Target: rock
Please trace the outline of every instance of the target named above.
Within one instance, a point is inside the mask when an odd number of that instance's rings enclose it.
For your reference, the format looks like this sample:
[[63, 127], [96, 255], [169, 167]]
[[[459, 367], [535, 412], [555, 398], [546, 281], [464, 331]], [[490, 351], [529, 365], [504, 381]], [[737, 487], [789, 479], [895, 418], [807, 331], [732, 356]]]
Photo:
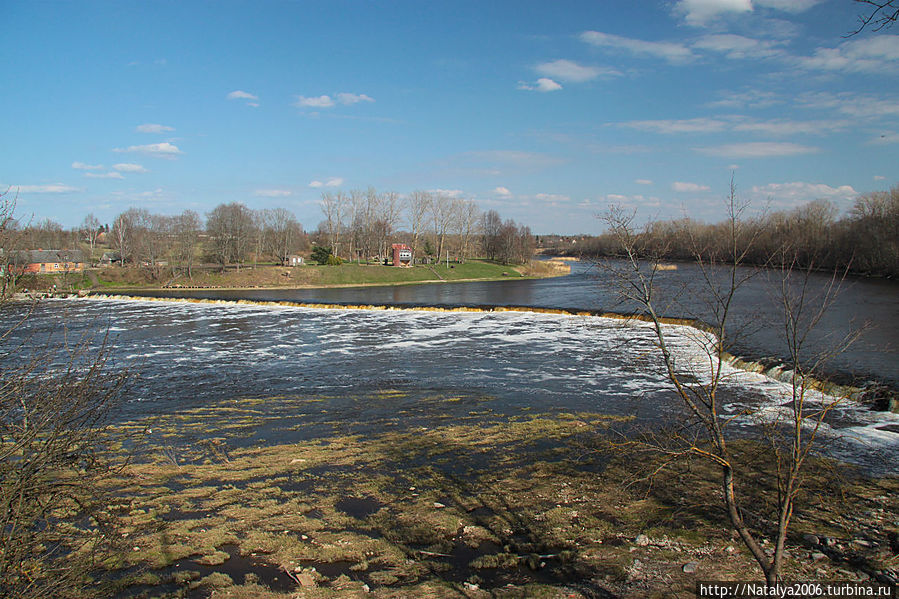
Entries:
[[871, 543], [863, 539], [854, 539], [853, 543], [859, 546], [866, 548], [870, 548], [872, 545]]
[[734, 546], [730, 545], [729, 545], [725, 548], [725, 552], [729, 554], [733, 554], [736, 550]]
[[827, 559], [827, 557], [824, 553], [818, 552], [814, 552], [810, 554], [810, 559], [813, 561], [821, 561]]
[[363, 584], [361, 588], [364, 593], [368, 593], [370, 592], [370, 588], [368, 584], [364, 583]]
[[691, 574], [695, 573], [698, 567], [698, 562], [689, 562], [682, 567], [683, 572], [686, 573]]
[[434, 501], [433, 505], [435, 509], [442, 509], [446, 507], [444, 503]]
[[467, 581], [463, 583], [464, 588], [469, 591], [476, 591], [480, 588], [477, 584], [473, 584]]
[[317, 583], [313, 574], [307, 571], [295, 575], [295, 579], [299, 582], [301, 586], [305, 588], [309, 588], [316, 587]]
[[816, 535], [810, 534], [803, 534], [802, 538], [807, 544], [815, 546], [821, 543], [820, 539]]
[[639, 534], [635, 539], [635, 544], [639, 546], [647, 546], [650, 544], [650, 540], [648, 536], [644, 534]]

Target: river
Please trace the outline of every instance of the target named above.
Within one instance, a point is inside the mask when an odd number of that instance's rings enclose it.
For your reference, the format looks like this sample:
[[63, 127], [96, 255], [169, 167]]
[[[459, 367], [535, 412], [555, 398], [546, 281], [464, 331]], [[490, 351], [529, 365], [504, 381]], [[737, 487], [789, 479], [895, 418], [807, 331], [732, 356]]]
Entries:
[[[176, 297], [304, 302], [348, 305], [361, 304], [408, 306], [519, 306], [554, 309], [620, 312], [632, 311], [635, 307], [621, 301], [619, 288], [608, 270], [588, 262], [573, 262], [571, 275], [547, 279], [345, 288], [241, 290], [167, 290], [147, 294], [162, 297]], [[877, 381], [899, 388], [899, 284], [891, 281], [857, 278], [848, 278], [842, 282], [833, 302], [811, 333], [808, 345], [808, 352], [829, 351], [848, 335], [863, 328], [862, 336], [846, 349], [829, 359], [824, 367], [825, 374], [844, 382], [861, 385]], [[783, 342], [783, 312], [779, 305], [777, 271], [757, 271], [747, 268], [740, 271], [741, 278], [753, 275], [741, 288], [732, 315], [732, 353], [751, 359], [768, 357], [784, 360], [788, 354]], [[705, 279], [696, 264], [680, 264], [676, 271], [660, 271], [655, 276], [663, 298], [658, 302], [666, 316], [714, 322], [714, 317], [707, 303]], [[809, 304], [813, 306], [818, 299], [816, 293], [828, 286], [833, 279], [826, 274], [812, 273], [808, 277]], [[726, 271], [718, 270], [713, 274], [726, 277]]]
[[[70, 342], [83, 336], [97, 343], [108, 332], [112, 352], [110, 368], [126, 368], [135, 373], [121, 418], [177, 413], [235, 398], [278, 398], [291, 418], [359, 433], [377, 431], [379, 423], [401, 414], [409, 426], [431, 422], [428, 397], [457, 397], [459, 401], [440, 404], [464, 415], [480, 411], [508, 417], [537, 412], [557, 413], [598, 412], [632, 417], [631, 427], [672, 421], [679, 411], [655, 351], [652, 329], [645, 323], [579, 315], [499, 311], [478, 312], [330, 309], [226, 302], [202, 303], [151, 300], [61, 299], [40, 302], [31, 318], [4, 340], [7, 345], [59, 346], [64, 332]], [[576, 265], [572, 275], [556, 279], [406, 286], [389, 288], [180, 292], [176, 294], [235, 299], [410, 305], [520, 305], [590, 310], [615, 308], [608, 283], [587, 265]], [[822, 433], [830, 455], [859, 464], [874, 473], [899, 473], [899, 415], [872, 411], [850, 401], [832, 412]], [[733, 414], [749, 409], [755, 417], [737, 417], [732, 426], [750, 434], [758, 419], [781, 415], [790, 386], [765, 376], [728, 367], [721, 395], [726, 411]], [[670, 342], [681, 364], [701, 362], [704, 354], [695, 328], [671, 325]], [[865, 284], [854, 284], [837, 306], [847, 313], [833, 322], [844, 323], [861, 305]], [[881, 297], [863, 304], [867, 316], [896, 312], [895, 298]], [[872, 361], [871, 375], [884, 380], [895, 375], [895, 360]], [[873, 348], [854, 349], [848, 364], [866, 360]], [[11, 324], [18, 310], [4, 312], [1, 324]], [[756, 327], [751, 343], [762, 343], [764, 333]], [[393, 400], [370, 399], [386, 391]], [[669, 288], [681, 286], [666, 272]], [[880, 328], [896, 328], [895, 316]], [[744, 321], [758, 310], [741, 311]], [[441, 411], [440, 418], [452, 418], [454, 412]], [[809, 401], [827, 401], [817, 395]]]

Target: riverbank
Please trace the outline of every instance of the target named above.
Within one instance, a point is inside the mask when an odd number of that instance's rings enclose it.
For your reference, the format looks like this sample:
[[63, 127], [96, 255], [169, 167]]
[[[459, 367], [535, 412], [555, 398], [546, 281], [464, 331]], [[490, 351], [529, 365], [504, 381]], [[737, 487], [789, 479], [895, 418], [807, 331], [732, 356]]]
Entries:
[[[464, 394], [420, 397], [413, 402], [426, 417], [412, 426], [402, 411], [377, 423], [378, 432], [336, 432], [345, 426], [326, 414], [313, 423], [295, 413], [327, 408], [329, 397], [282, 397], [234, 399], [172, 415], [124, 424], [122, 430], [142, 431], [152, 425], [145, 447], [120, 478], [107, 481], [123, 497], [109, 512], [118, 519], [124, 550], [106, 563], [122, 596], [247, 598], [330, 597], [443, 597], [560, 598], [676, 596], [693, 593], [696, 580], [759, 580], [759, 573], [750, 555], [723, 524], [725, 515], [707, 500], [714, 492], [714, 469], [697, 462], [658, 473], [651, 485], [638, 479], [658, 465], [620, 452], [604, 431], [627, 425], [627, 420], [598, 413], [521, 413], [507, 418], [489, 410], [490, 398]], [[891, 517], [899, 508], [897, 479], [867, 479], [825, 460], [810, 463], [803, 497], [795, 515], [784, 578], [816, 581], [886, 579], [896, 564], [890, 548]], [[763, 446], [734, 447], [740, 465], [775, 480]], [[747, 489], [759, 517], [767, 517], [776, 488], [756, 484]], [[404, 391], [386, 389], [354, 399], [366, 404], [407, 405]], [[445, 415], [464, 405], [470, 414], [458, 420]], [[277, 430], [279, 442], [265, 442]]]
[[154, 275], [149, 269], [111, 267], [64, 275], [34, 275], [21, 281], [19, 286], [27, 289], [33, 294], [61, 294], [71, 291], [99, 291], [127, 293], [132, 290], [191, 289], [245, 290], [254, 289], [303, 289], [403, 285], [448, 282], [496, 281], [516, 279], [532, 279], [564, 276], [571, 272], [571, 266], [563, 260], [535, 260], [523, 265], [507, 265], [485, 260], [470, 260], [463, 263], [420, 265], [408, 268], [398, 268], [382, 265], [347, 263], [337, 266], [308, 265], [296, 267], [287, 267], [267, 265], [220, 268], [210, 267], [195, 268], [191, 277], [183, 273]]

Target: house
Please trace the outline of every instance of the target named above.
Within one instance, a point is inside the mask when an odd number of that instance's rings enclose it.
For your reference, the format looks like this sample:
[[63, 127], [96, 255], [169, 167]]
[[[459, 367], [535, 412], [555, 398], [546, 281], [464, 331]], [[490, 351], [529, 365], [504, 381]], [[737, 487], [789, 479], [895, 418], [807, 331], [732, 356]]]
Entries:
[[393, 265], [397, 267], [412, 267], [412, 249], [406, 244], [392, 244], [393, 256]]
[[120, 253], [116, 251], [112, 251], [108, 252], [104, 252], [99, 262], [100, 266], [105, 266], [120, 265], [122, 261], [121, 258]]
[[29, 273], [51, 273], [82, 272], [86, 264], [82, 250], [27, 250], [10, 253], [10, 269], [20, 274]]

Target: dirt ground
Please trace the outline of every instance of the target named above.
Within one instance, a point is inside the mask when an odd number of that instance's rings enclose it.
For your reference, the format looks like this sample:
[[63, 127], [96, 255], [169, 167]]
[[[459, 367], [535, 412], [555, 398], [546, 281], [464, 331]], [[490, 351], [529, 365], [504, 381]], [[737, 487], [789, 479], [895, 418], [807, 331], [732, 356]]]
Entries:
[[[124, 550], [105, 564], [118, 580], [119, 596], [244, 598], [407, 597], [694, 597], [695, 580], [760, 580], [761, 572], [725, 523], [713, 469], [698, 463], [680, 465], [649, 480], [639, 476], [655, 465], [611, 449], [606, 432], [623, 422], [600, 414], [523, 414], [504, 418], [478, 408], [478, 397], [427, 397], [437, 414], [444, 402], [472, 402], [468, 418], [409, 428], [400, 413], [375, 435], [310, 432], [313, 426], [290, 413], [327, 406], [327, 397], [291, 397], [243, 399], [153, 420], [147, 444], [121, 480], [108, 482], [119, 488], [119, 501], [108, 508], [119, 521]], [[836, 465], [819, 460], [810, 470], [788, 543], [787, 580], [864, 580], [896, 571], [899, 561], [891, 541], [898, 529], [899, 485], [895, 479], [868, 480]], [[757, 445], [746, 442], [739, 455], [754, 474], [745, 489], [755, 528], [764, 536], [775, 491], [770, 464]], [[404, 392], [386, 390], [357, 400], [389, 403]], [[342, 424], [323, 422], [314, 429], [340, 431]], [[149, 426], [142, 420], [126, 425], [137, 431]]]

